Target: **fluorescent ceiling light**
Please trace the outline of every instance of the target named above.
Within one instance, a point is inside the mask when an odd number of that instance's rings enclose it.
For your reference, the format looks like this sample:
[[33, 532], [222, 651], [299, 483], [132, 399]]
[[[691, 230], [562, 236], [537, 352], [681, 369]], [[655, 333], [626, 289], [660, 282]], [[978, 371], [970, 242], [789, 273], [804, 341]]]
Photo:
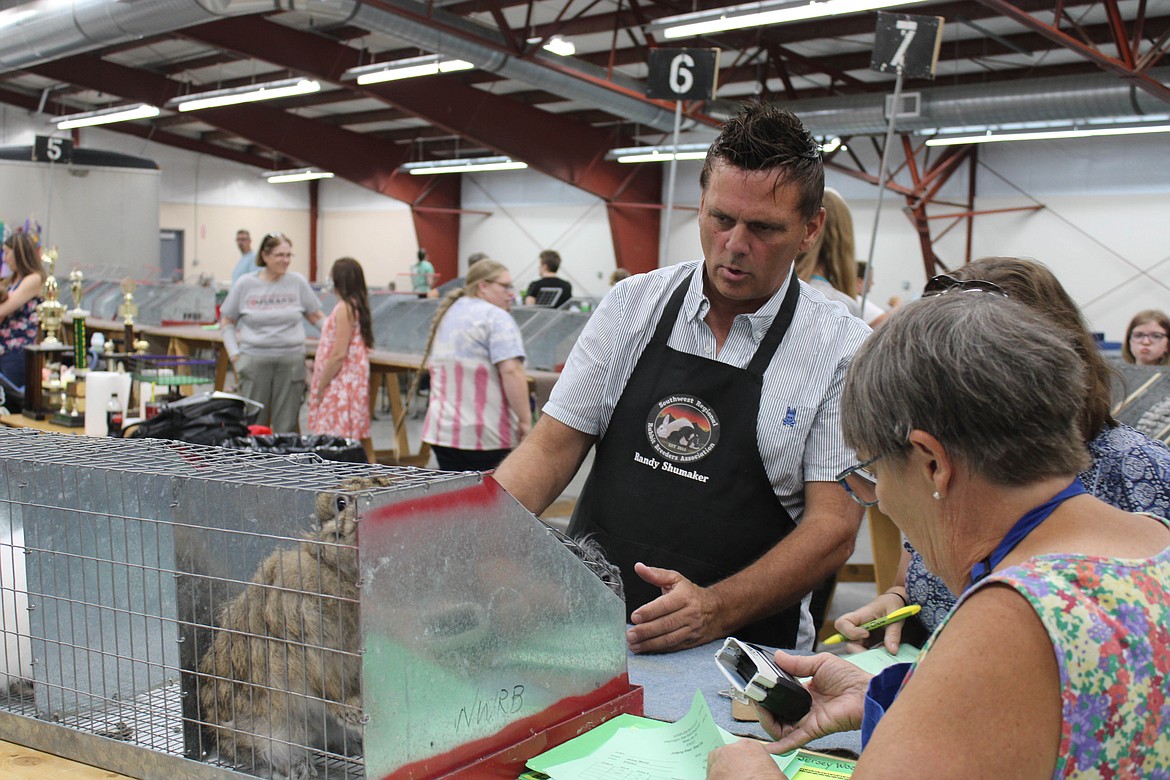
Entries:
[[[554, 35], [543, 44], [542, 48], [546, 51], [559, 56], [570, 56], [574, 55], [576, 51], [575, 44], [560, 35]], [[527, 38], [527, 44], [534, 44], [539, 43], [542, 39], [538, 37]]]
[[990, 131], [980, 134], [964, 136], [941, 136], [929, 139], [925, 142], [927, 146], [944, 146], [1013, 141], [1048, 140], [1079, 138], [1102, 136], [1116, 136], [1136, 134], [1170, 133], [1170, 125], [1147, 125], [1143, 126], [1086, 128], [1024, 132], [994, 133]]
[[681, 144], [676, 148], [672, 146], [645, 147], [634, 147], [614, 149], [607, 154], [607, 158], [614, 159], [618, 162], [627, 164], [668, 162], [672, 160], [702, 160], [706, 158], [709, 144]]
[[289, 170], [270, 172], [263, 175], [269, 183], [274, 184], [289, 183], [321, 179], [333, 178], [334, 174], [331, 172], [308, 169], [297, 169], [293, 170]]
[[61, 116], [54, 120], [58, 129], [64, 130], [82, 127], [99, 125], [132, 120], [156, 117], [160, 114], [160, 108], [147, 104], [139, 103], [127, 106], [121, 106]]
[[469, 158], [407, 163], [400, 167], [413, 175], [428, 175], [454, 173], [493, 171], [527, 169], [527, 163], [512, 160], [506, 156], [496, 156], [492, 157]]
[[341, 77], [345, 80], [356, 80], [359, 85], [365, 85], [395, 80], [473, 69], [475, 64], [462, 60], [446, 58], [436, 54], [390, 61], [351, 68], [345, 71]]
[[778, 24], [795, 21], [857, 13], [891, 7], [900, 7], [922, 3], [928, 0], [826, 0], [822, 2], [806, 2], [802, 0], [782, 0], [778, 2], [759, 2], [702, 11], [658, 19], [646, 26], [648, 30], [660, 30], [666, 39], [689, 37], [743, 28]]
[[183, 112], [314, 93], [321, 89], [318, 81], [300, 78], [286, 79], [238, 87], [190, 94], [177, 97], [168, 102], [169, 106], [176, 107], [178, 111]]
[[[607, 159], [627, 164], [668, 162], [672, 160], [705, 160], [710, 143], [680, 144], [676, 147], [670, 144], [655, 146], [638, 146], [612, 149], [606, 154]], [[829, 153], [841, 146], [841, 138], [835, 137], [824, 143], [821, 147], [822, 153]]]

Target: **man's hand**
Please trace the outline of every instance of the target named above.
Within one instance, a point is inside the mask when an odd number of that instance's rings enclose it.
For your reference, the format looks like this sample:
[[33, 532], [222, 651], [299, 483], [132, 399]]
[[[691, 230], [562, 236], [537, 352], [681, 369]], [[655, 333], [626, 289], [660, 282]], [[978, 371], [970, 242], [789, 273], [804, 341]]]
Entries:
[[784, 776], [773, 757], [768, 753], [763, 744], [753, 739], [742, 739], [737, 742], [715, 749], [707, 755], [707, 780], [781, 780]]
[[637, 575], [650, 584], [661, 588], [663, 595], [635, 610], [630, 617], [634, 627], [627, 631], [627, 640], [631, 651], [638, 653], [669, 652], [701, 645], [724, 636], [721, 619], [722, 603], [717, 594], [710, 589], [697, 586], [677, 571], [647, 566], [637, 562], [634, 568]]

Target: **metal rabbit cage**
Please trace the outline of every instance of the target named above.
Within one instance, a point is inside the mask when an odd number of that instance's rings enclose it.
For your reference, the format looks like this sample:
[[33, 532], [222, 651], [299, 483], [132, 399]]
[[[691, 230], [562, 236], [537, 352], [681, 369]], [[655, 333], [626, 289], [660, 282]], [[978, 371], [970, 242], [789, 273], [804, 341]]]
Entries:
[[7, 739], [138, 777], [324, 777], [363, 778], [516, 777], [525, 759], [620, 711], [640, 712], [641, 692], [627, 683], [622, 601], [551, 532], [486, 476], [326, 462], [313, 455], [283, 457], [157, 440], [96, 439], [0, 429], [0, 600], [6, 692], [0, 694], [0, 731]]

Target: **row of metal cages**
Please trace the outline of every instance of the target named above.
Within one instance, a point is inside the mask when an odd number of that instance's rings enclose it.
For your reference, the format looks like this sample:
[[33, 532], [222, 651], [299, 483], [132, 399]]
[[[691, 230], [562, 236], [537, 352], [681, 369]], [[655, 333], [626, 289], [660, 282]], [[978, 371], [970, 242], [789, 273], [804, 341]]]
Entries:
[[2, 631], [0, 726], [7, 738], [134, 776], [218, 777], [245, 774], [263, 777], [445, 777], [548, 721], [628, 694], [623, 602], [561, 539], [485, 476], [323, 461], [314, 455], [278, 456], [155, 440], [92, 439], [0, 428], [0, 627]]
[[[569, 302], [586, 304], [555, 309], [533, 306], [515, 306], [511, 312], [524, 338], [528, 367], [550, 371], [563, 364], [596, 304], [595, 299], [574, 299]], [[376, 344], [379, 349], [410, 354], [420, 354], [424, 351], [432, 321], [440, 301], [384, 291], [370, 292], [371, 315]], [[180, 283], [141, 283], [133, 291], [134, 303], [139, 309], [133, 320], [138, 324], [152, 326], [181, 323], [210, 323], [216, 321], [216, 293], [212, 288]], [[119, 308], [124, 299], [120, 281], [99, 279], [86, 282], [82, 298], [83, 307], [96, 319], [120, 320]], [[67, 280], [59, 285], [59, 298], [69, 309], [75, 306]], [[320, 291], [324, 311], [331, 311], [337, 300], [332, 291]], [[319, 329], [306, 323], [306, 331], [310, 337], [319, 336]]]
[[1113, 392], [1114, 405], [1112, 413], [1118, 421], [1137, 429], [1151, 438], [1170, 444], [1170, 365], [1148, 366], [1129, 364], [1118, 359], [1112, 362], [1116, 370]]

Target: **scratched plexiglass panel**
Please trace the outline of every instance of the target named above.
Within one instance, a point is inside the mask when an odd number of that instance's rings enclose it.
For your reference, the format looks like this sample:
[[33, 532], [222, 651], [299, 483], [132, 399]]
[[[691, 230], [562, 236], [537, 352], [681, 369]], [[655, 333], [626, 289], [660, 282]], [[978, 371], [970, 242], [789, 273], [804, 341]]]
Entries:
[[375, 497], [363, 513], [360, 527], [364, 703], [366, 716], [365, 746], [367, 777], [434, 777], [508, 746], [534, 732], [586, 710], [605, 691], [627, 687], [623, 603], [537, 520], [489, 478], [476, 475], [396, 493], [390, 503]]

